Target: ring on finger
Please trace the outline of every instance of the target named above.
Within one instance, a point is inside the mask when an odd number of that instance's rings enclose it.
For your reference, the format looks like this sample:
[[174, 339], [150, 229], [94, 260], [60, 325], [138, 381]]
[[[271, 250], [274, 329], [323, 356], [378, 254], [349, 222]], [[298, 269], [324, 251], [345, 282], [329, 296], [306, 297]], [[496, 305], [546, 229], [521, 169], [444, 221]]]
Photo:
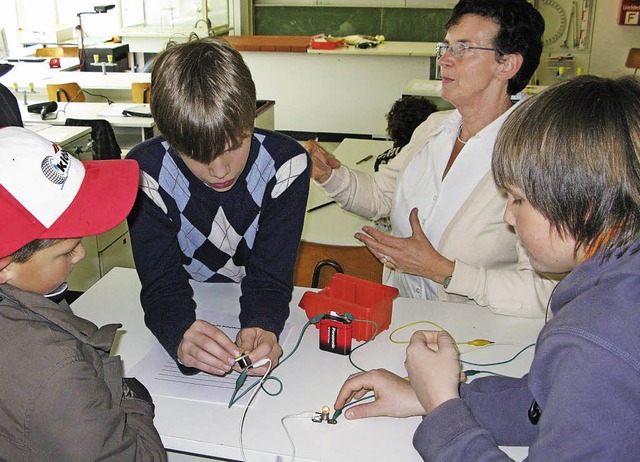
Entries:
[[381, 259], [381, 261], [383, 264], [387, 264], [387, 263], [389, 259], [389, 257], [385, 255], [383, 255]]

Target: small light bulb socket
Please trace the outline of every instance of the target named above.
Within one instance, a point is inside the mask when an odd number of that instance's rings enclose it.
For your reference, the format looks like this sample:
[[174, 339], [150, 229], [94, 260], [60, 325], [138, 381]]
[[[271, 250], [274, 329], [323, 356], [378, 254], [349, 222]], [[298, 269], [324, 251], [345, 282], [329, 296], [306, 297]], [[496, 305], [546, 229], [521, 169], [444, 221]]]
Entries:
[[243, 370], [249, 368], [252, 364], [252, 362], [248, 354], [244, 354], [239, 357], [234, 359]]

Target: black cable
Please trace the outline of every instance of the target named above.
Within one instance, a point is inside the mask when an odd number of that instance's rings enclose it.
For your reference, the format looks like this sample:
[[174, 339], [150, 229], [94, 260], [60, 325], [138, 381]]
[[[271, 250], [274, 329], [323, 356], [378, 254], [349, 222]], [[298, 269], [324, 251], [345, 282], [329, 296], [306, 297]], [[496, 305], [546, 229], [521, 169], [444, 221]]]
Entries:
[[87, 94], [92, 96], [99, 97], [106, 99], [109, 105], [110, 105], [114, 103], [115, 102], [105, 95], [99, 94], [95, 94], [90, 92], [86, 90], [80, 90]]

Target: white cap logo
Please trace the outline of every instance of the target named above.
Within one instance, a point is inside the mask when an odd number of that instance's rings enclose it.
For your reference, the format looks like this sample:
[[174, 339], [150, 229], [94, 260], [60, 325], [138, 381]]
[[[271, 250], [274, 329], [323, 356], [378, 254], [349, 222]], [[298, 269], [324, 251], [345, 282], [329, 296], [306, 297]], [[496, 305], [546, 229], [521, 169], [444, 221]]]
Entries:
[[42, 171], [46, 178], [50, 180], [53, 184], [63, 185], [68, 177], [69, 157], [69, 153], [66, 151], [60, 150], [56, 144], [53, 144], [54, 149], [57, 154], [59, 150], [60, 157], [57, 159], [52, 156], [47, 156], [42, 160], [41, 167]]
[[74, 199], [84, 181], [85, 169], [82, 162], [59, 148], [58, 145], [36, 134], [24, 129], [15, 127], [1, 128], [3, 156], [0, 156], [0, 184], [12, 195], [41, 223], [46, 227], [50, 227], [65, 211]]

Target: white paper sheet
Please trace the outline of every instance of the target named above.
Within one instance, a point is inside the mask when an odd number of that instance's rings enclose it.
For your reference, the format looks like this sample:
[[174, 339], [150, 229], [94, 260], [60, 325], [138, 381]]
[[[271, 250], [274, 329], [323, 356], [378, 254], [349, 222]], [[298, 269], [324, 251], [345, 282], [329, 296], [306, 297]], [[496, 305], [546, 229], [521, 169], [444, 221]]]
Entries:
[[[164, 396], [227, 405], [233, 393], [238, 373], [233, 371], [225, 376], [220, 377], [202, 372], [190, 376], [182, 374], [175, 363], [160, 344], [158, 343], [141, 361], [132, 367], [129, 375], [134, 376], [145, 385], [151, 394], [155, 396]], [[234, 341], [240, 328], [238, 317], [230, 314], [197, 309], [197, 318], [205, 320], [222, 330]], [[261, 377], [247, 377], [246, 382], [238, 392], [238, 396]], [[290, 331], [290, 325], [287, 323], [280, 337], [280, 344], [284, 343]], [[245, 406], [254, 390], [252, 390], [234, 404]]]

